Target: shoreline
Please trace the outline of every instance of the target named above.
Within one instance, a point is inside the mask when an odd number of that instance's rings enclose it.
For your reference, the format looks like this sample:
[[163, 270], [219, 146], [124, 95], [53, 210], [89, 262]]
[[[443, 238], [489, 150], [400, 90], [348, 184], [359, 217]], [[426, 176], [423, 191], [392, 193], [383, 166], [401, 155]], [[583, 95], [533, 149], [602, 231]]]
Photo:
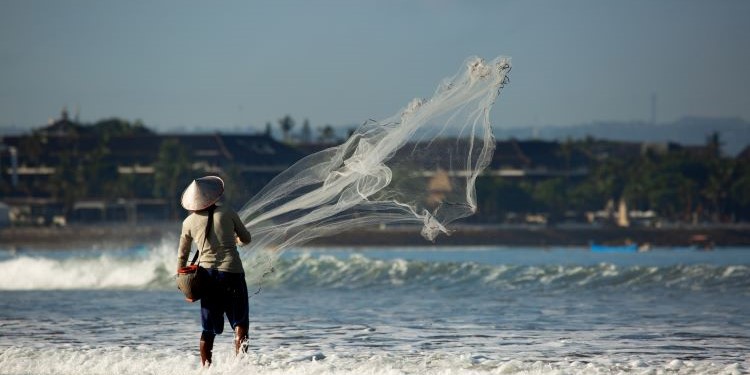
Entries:
[[[697, 236], [704, 236], [714, 247], [750, 246], [750, 225], [738, 225], [694, 227], [653, 228], [578, 227], [487, 226], [458, 225], [450, 235], [441, 235], [433, 242], [427, 241], [420, 235], [418, 227], [388, 227], [381, 229], [366, 229], [343, 232], [334, 236], [313, 239], [304, 246], [352, 247], [365, 246], [381, 246], [385, 247], [406, 246], [412, 247], [425, 246], [528, 246], [532, 247], [567, 246], [585, 247], [592, 243], [611, 245], [621, 245], [627, 243], [657, 247], [686, 247], [696, 245], [693, 239]], [[125, 224], [109, 225], [73, 225], [65, 227], [9, 227], [0, 229], [0, 249], [123, 249], [159, 243], [173, 237], [176, 248], [180, 222], [161, 222], [149, 224], [129, 225]]]

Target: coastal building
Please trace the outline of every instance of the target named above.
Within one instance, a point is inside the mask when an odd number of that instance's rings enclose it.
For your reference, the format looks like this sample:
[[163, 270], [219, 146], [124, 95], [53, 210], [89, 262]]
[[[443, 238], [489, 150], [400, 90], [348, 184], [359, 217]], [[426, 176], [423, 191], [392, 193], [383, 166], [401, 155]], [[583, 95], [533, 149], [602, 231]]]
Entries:
[[510, 178], [541, 179], [555, 177], [583, 177], [587, 175], [594, 160], [592, 156], [584, 153], [580, 149], [568, 147], [561, 142], [535, 140], [521, 141], [514, 139], [497, 142], [494, 155], [486, 175]]
[[[306, 143], [294, 146], [277, 141], [268, 134], [229, 134], [219, 133], [187, 134], [157, 134], [138, 124], [130, 124], [114, 118], [85, 127], [70, 118], [64, 109], [59, 118], [27, 135], [7, 136], [0, 138], [0, 201], [7, 205], [10, 222], [28, 225], [65, 225], [81, 222], [117, 222], [138, 223], [160, 221], [181, 217], [178, 193], [188, 180], [207, 174], [219, 175], [228, 180], [226, 195], [229, 203], [238, 208], [282, 171], [303, 157], [334, 145], [330, 143]], [[628, 160], [647, 153], [656, 154], [685, 151], [699, 155], [708, 152], [707, 147], [660, 143], [619, 142], [589, 139], [573, 142], [507, 139], [496, 142], [495, 151], [488, 167], [479, 179], [485, 181], [500, 179], [515, 184], [536, 183], [557, 179], [573, 182], [584, 180], [598, 163], [609, 158]], [[409, 158], [416, 158], [419, 165], [432, 165], [432, 169], [417, 175], [417, 183], [424, 183], [426, 205], [437, 206], [455, 189], [454, 179], [465, 177], [465, 172], [451, 160], [450, 153], [433, 154], [421, 153], [417, 146], [407, 146], [398, 152], [410, 152]], [[446, 142], [446, 150], [455, 145], [456, 139], [442, 139], [433, 142]], [[503, 221], [502, 217], [498, 215], [478, 220]], [[518, 199], [516, 206], [528, 203], [523, 199]], [[619, 224], [628, 226], [626, 215]], [[522, 213], [514, 207], [509, 214]], [[750, 155], [747, 148], [739, 157]], [[536, 217], [542, 214], [531, 211]]]
[[7, 136], [2, 139], [3, 148], [0, 153], [0, 200], [9, 206], [10, 217], [15, 223], [37, 225], [62, 225], [78, 222], [131, 222], [158, 221], [176, 217], [178, 196], [159, 196], [154, 190], [158, 179], [164, 179], [165, 172], [176, 173], [175, 190], [190, 179], [207, 174], [215, 174], [231, 180], [226, 193], [232, 204], [240, 205], [274, 177], [304, 155], [300, 152], [265, 135], [231, 134], [156, 134], [149, 132], [133, 132], [121, 135], [103, 136], [68, 119], [67, 111], [63, 111], [60, 118], [29, 135]]

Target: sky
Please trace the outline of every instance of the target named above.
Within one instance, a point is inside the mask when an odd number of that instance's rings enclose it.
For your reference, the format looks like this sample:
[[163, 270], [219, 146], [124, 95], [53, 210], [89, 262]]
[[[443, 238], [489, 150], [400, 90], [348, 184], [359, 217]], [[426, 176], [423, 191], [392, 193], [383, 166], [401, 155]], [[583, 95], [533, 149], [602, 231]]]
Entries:
[[590, 123], [596, 121], [649, 121], [652, 115], [652, 96], [656, 99], [656, 122], [670, 122], [686, 116], [750, 118], [750, 1], [641, 0], [519, 1], [379, 0], [301, 1], [67, 0], [0, 0], [0, 127], [39, 128], [66, 107], [84, 123], [110, 117], [141, 121], [155, 130], [165, 132], [211, 129], [226, 131], [258, 131], [288, 114], [300, 124], [306, 117], [315, 129], [324, 125], [349, 126], [394, 115], [414, 97], [429, 97], [442, 79], [456, 73], [468, 57], [476, 55], [490, 60], [499, 55], [512, 57], [511, 79], [493, 108], [492, 119], [494, 127], [509, 128]]

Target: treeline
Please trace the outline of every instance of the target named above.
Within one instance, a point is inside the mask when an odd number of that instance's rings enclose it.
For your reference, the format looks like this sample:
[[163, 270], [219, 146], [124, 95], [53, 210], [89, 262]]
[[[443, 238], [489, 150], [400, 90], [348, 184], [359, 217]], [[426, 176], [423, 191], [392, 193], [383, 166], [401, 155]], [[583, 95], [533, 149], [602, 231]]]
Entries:
[[[727, 222], [750, 221], [750, 159], [722, 157], [717, 134], [701, 150], [685, 149], [662, 152], [650, 151], [628, 157], [591, 157], [587, 174], [556, 177], [505, 177], [483, 176], [477, 182], [479, 212], [468, 221], [494, 223], [518, 220], [519, 216], [532, 215], [553, 223], [569, 220], [584, 221], [586, 213], [601, 211], [606, 207], [625, 202], [629, 210], [654, 212], [661, 220], [672, 222]], [[65, 137], [54, 137], [56, 154], [50, 156], [48, 144], [53, 139], [39, 131], [24, 137], [18, 146], [26, 164], [51, 167], [51, 173], [43, 179], [36, 179], [13, 186], [5, 163], [0, 181], [0, 197], [19, 196], [39, 196], [39, 192], [61, 204], [63, 213], [68, 215], [76, 203], [87, 198], [145, 198], [164, 199], [170, 203], [171, 217], [179, 213], [178, 194], [195, 171], [189, 150], [177, 141], [167, 140], [161, 144], [151, 173], [119, 173], [117, 161], [108, 148], [109, 140], [114, 137], [155, 134], [142, 123], [112, 118], [89, 124], [79, 124], [68, 120]], [[297, 142], [292, 134], [295, 122], [288, 115], [278, 121], [285, 143], [294, 145], [312, 141], [327, 143], [335, 140], [334, 130], [329, 126], [318, 129], [319, 136], [314, 141], [309, 121], [304, 121]], [[574, 150], [586, 155], [595, 155], [591, 140], [563, 142], [560, 148], [569, 154]], [[221, 170], [234, 182], [243, 179], [238, 165], [224, 165]], [[264, 180], [251, 178], [245, 191], [257, 191]], [[228, 196], [236, 197], [238, 204], [248, 196], [239, 192]], [[95, 145], [81, 146], [82, 137], [94, 141]], [[271, 134], [270, 122], [265, 133]]]
[[[630, 211], [652, 211], [662, 221], [691, 223], [702, 222], [733, 222], [750, 220], [750, 160], [721, 157], [717, 149], [707, 148], [708, 152], [697, 152], [693, 150], [673, 151], [666, 153], [648, 152], [630, 158], [607, 158], [595, 162], [586, 177], [558, 177], [539, 180], [492, 177], [486, 177], [477, 182], [480, 213], [475, 220], [491, 222], [500, 222], [512, 220], [520, 213], [542, 214], [550, 222], [581, 219], [584, 214], [603, 210], [607, 206], [615, 206], [615, 211], [622, 200]], [[586, 152], [587, 142], [567, 142], [566, 147], [576, 147]]]

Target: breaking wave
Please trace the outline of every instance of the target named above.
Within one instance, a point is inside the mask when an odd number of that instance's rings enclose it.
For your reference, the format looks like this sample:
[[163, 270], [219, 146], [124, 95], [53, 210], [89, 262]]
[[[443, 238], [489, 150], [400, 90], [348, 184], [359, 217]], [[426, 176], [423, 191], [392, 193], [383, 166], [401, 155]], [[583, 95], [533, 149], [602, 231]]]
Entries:
[[55, 290], [78, 289], [132, 289], [159, 288], [174, 284], [172, 275], [176, 267], [176, 254], [173, 247], [166, 244], [153, 248], [136, 248], [124, 250], [98, 252], [94, 251], [67, 252], [61, 251], [19, 253], [0, 258], [0, 290]]
[[[264, 281], [264, 288], [328, 288], [359, 289], [379, 287], [428, 288], [443, 290], [464, 290], [478, 288], [485, 290], [573, 290], [610, 288], [617, 289], [645, 289], [649, 288], [718, 291], [734, 290], [744, 294], [750, 294], [750, 267], [743, 265], [722, 265], [620, 266], [608, 263], [593, 265], [493, 265], [474, 262], [444, 262], [397, 259], [393, 260], [372, 259], [355, 253], [347, 256], [317, 255], [302, 253], [282, 258]], [[123, 252], [83, 253], [66, 256], [38, 254], [18, 254], [0, 259], [0, 290], [127, 289], [174, 289], [173, 271], [175, 263], [172, 247], [166, 244], [160, 247]]]
[[726, 266], [704, 265], [678, 265], [662, 267], [650, 266], [632, 266], [624, 267], [606, 263], [590, 266], [566, 265], [533, 266], [515, 265], [490, 265], [471, 262], [441, 262], [415, 261], [399, 259], [389, 261], [372, 259], [359, 255], [352, 255], [346, 260], [327, 255], [315, 257], [308, 254], [281, 261], [274, 274], [268, 278], [269, 283], [297, 288], [343, 288], [354, 289], [385, 286], [424, 287], [439, 289], [458, 289], [463, 290], [473, 287], [488, 289], [531, 289], [562, 290], [588, 288], [648, 288], [653, 287], [698, 290], [732, 289], [750, 291], [750, 267], [742, 265]]

